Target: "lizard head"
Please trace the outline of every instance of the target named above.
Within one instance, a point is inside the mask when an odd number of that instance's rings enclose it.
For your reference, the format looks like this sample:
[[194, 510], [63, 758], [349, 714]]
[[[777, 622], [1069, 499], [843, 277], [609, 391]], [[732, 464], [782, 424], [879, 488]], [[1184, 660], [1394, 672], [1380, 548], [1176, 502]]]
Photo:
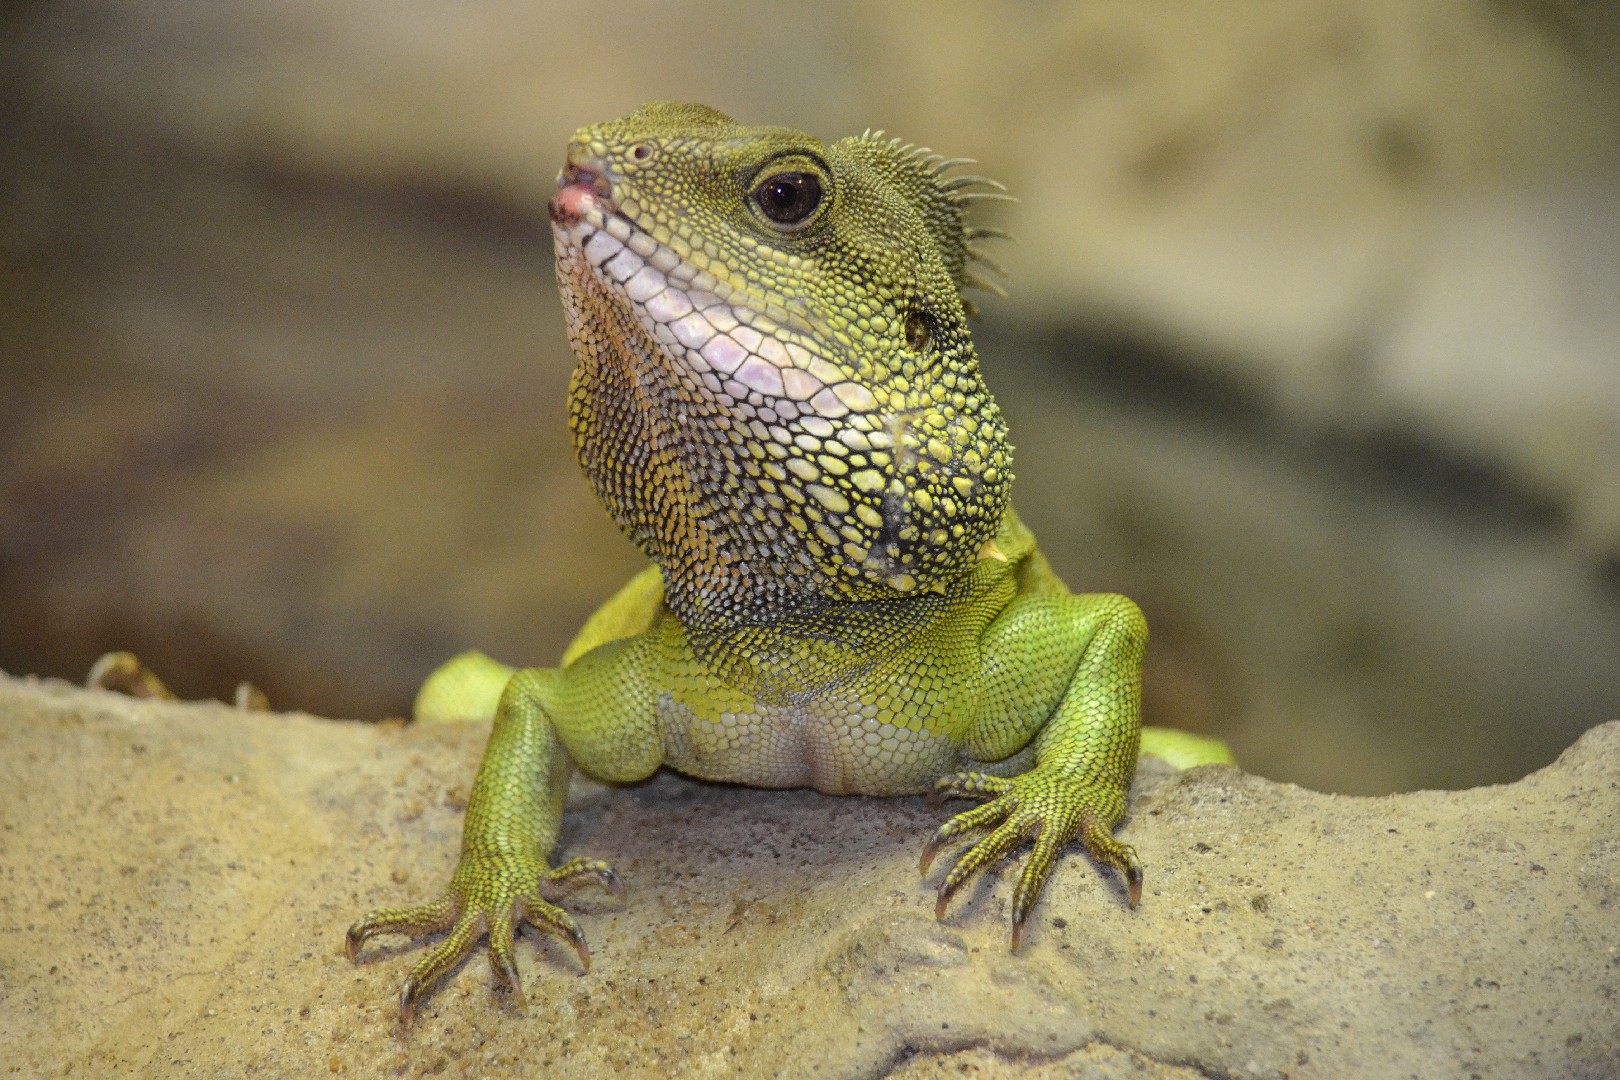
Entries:
[[940, 592], [973, 567], [1004, 513], [1012, 474], [1004, 423], [980, 376], [960, 289], [973, 284], [971, 231], [962, 219], [978, 177], [949, 177], [950, 161], [871, 133], [829, 144], [783, 127], [745, 127], [704, 106], [654, 103], [620, 120], [581, 129], [570, 143], [552, 209], [558, 277], [578, 363], [570, 390], [570, 420], [580, 461], [603, 503], [637, 543], [663, 567], [669, 604], [690, 624], [744, 623], [841, 602], [882, 602]]

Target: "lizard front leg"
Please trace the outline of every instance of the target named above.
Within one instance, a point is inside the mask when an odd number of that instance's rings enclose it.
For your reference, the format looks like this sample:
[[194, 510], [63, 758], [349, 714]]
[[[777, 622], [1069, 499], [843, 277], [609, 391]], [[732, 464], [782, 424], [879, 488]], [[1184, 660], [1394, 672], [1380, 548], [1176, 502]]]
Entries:
[[379, 933], [398, 932], [414, 936], [450, 930], [414, 967], [400, 992], [401, 1022], [408, 1024], [418, 1003], [486, 932], [491, 964], [498, 978], [510, 987], [521, 1009], [523, 996], [513, 951], [516, 928], [521, 920], [565, 939], [589, 968], [588, 946], [576, 920], [553, 902], [580, 884], [594, 883], [619, 896], [624, 889], [616, 873], [602, 861], [576, 858], [554, 868], [547, 862], [558, 838], [571, 761], [562, 737], [567, 730], [589, 733], [611, 728], [617, 757], [605, 773], [615, 780], [640, 779], [656, 769], [662, 752], [649, 710], [644, 721], [635, 722], [637, 694], [622, 695], [626, 682], [638, 682], [638, 656], [621, 641], [598, 648], [568, 668], [519, 670], [508, 682], [496, 708], [493, 729], [469, 799], [459, 863], [444, 896], [414, 907], [380, 908], [363, 916], [347, 932], [347, 950], [353, 960], [364, 942]]
[[1139, 750], [1141, 674], [1148, 629], [1139, 609], [1126, 597], [1104, 594], [1079, 596], [1045, 593], [1018, 597], [985, 633], [983, 690], [978, 717], [965, 745], [969, 757], [986, 762], [1001, 761], [1027, 745], [1033, 751], [1034, 767], [1019, 776], [992, 775], [999, 770], [963, 772], [940, 779], [936, 789], [945, 796], [978, 799], [984, 804], [949, 819], [927, 843], [920, 862], [924, 874], [943, 843], [967, 834], [989, 831], [958, 859], [939, 886], [936, 914], [942, 917], [951, 896], [977, 872], [1001, 860], [1024, 841], [1034, 845], [1014, 892], [1011, 948], [1017, 949], [1024, 924], [1060, 850], [1078, 838], [1096, 860], [1123, 873], [1132, 907], [1140, 900], [1143, 873], [1133, 848], [1114, 839], [1113, 830], [1122, 818]]

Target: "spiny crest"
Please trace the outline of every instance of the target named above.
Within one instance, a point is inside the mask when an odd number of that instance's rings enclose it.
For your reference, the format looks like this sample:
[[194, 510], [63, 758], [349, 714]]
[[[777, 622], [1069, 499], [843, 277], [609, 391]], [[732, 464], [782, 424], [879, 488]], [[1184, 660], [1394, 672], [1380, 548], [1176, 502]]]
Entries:
[[[897, 186], [922, 215], [959, 289], [977, 288], [1005, 298], [1006, 293], [999, 283], [979, 274], [973, 263], [1004, 277], [1006, 270], [973, 243], [977, 240], [991, 238], [1012, 239], [1001, 229], [967, 225], [965, 216], [977, 201], [1017, 201], [1000, 182], [981, 175], [952, 173], [959, 167], [975, 164], [972, 158], [947, 158], [928, 149], [896, 138], [885, 139], [882, 131], [868, 130], [859, 138], [848, 141], [858, 146], [889, 183]], [[963, 298], [971, 314], [973, 305]]]

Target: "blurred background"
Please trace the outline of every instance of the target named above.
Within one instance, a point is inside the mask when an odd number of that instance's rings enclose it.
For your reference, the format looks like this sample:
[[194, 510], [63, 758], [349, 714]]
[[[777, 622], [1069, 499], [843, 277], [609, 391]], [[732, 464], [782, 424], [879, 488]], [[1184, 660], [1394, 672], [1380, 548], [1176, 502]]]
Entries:
[[569, 133], [658, 97], [703, 101], [750, 123], [782, 123], [832, 138], [874, 127], [979, 163], [1023, 199], [982, 216], [1020, 237], [1000, 250], [1011, 298], [980, 297], [979, 351], [1015, 435], [1020, 510], [1073, 588], [1131, 594], [1153, 624], [1148, 720], [1224, 735], [1251, 772], [1356, 793], [1506, 781], [1547, 763], [1581, 731], [1620, 713], [1620, 3], [1570, 0], [1360, 0], [815, 4], [482, 2], [13, 0], [0, 19], [0, 669], [78, 679], [103, 650], [133, 649], [185, 696], [227, 696], [246, 677], [281, 707], [366, 719], [403, 713], [430, 667], [471, 645], [514, 663], [552, 663], [581, 620], [641, 563], [577, 475], [563, 420], [569, 358], [553, 282], [545, 206]]

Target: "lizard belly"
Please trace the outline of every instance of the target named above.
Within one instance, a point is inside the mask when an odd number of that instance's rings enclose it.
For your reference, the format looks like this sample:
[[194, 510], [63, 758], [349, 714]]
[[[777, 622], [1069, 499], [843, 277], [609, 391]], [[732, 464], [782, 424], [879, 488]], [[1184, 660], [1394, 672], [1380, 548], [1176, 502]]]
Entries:
[[678, 770], [701, 778], [760, 787], [810, 787], [828, 794], [901, 795], [929, 791], [935, 779], [956, 769], [961, 756], [955, 743], [914, 720], [915, 728], [897, 725], [881, 719], [874, 708], [838, 701], [782, 706], [755, 705], [750, 709], [707, 716], [667, 694], [659, 704], [666, 764]]

